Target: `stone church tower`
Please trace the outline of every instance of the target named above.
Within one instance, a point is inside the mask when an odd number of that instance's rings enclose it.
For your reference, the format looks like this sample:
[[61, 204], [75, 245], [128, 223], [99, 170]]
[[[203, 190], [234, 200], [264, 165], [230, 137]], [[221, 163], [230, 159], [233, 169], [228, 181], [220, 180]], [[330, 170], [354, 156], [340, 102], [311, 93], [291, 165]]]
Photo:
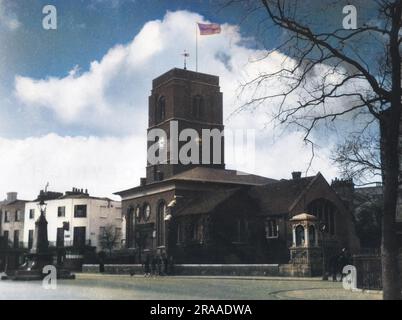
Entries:
[[[150, 164], [148, 160], [146, 172], [146, 184], [166, 179], [174, 175], [197, 166], [203, 166], [222, 169], [225, 169], [223, 154], [224, 143], [222, 138], [220, 149], [221, 157], [220, 163], [213, 163], [211, 153], [211, 159], [210, 164], [201, 163], [202, 161], [201, 153], [202, 147], [202, 129], [219, 129], [222, 133], [223, 127], [223, 115], [222, 96], [219, 85], [219, 77], [212, 75], [199, 73], [187, 70], [179, 69], [175, 68], [165, 73], [153, 80], [152, 91], [149, 100], [149, 114], [148, 133], [155, 128], [162, 129], [166, 133], [167, 141], [159, 141], [160, 148], [167, 148], [168, 160], [164, 163]], [[188, 141], [178, 141], [178, 135], [186, 128], [196, 129], [200, 138], [197, 142], [199, 146], [199, 164], [184, 164], [171, 151], [175, 141], [178, 151]], [[158, 142], [158, 136], [152, 141], [148, 141], [148, 148], [153, 144]], [[177, 128], [172, 130], [172, 124], [175, 124]], [[212, 140], [210, 144], [212, 148]]]

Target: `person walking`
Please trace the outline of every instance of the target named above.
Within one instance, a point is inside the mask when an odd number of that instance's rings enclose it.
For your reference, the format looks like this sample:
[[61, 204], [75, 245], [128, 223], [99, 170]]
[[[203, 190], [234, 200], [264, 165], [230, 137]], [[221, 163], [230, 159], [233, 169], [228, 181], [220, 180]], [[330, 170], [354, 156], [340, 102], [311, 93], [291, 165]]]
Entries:
[[156, 276], [157, 268], [157, 259], [155, 255], [154, 254], [151, 260], [151, 274], [152, 276]]
[[163, 263], [162, 258], [159, 254], [157, 257], [157, 275], [160, 276], [162, 275], [162, 265]]
[[150, 258], [149, 254], [147, 254], [145, 259], [144, 262], [143, 266], [144, 268], [144, 275], [145, 277], [149, 277], [151, 275], [150, 270]]
[[169, 262], [166, 254], [164, 254], [163, 257], [163, 271], [164, 275], [168, 275], [169, 274], [168, 269]]

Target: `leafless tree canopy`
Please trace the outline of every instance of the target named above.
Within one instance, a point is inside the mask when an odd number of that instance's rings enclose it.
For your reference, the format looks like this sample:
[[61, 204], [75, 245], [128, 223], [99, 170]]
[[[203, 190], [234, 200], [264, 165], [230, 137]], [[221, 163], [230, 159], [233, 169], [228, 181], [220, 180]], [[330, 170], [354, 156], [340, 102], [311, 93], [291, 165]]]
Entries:
[[342, 176], [349, 179], [353, 179], [355, 182], [363, 184], [371, 182], [373, 180], [380, 180], [381, 173], [380, 149], [378, 136], [366, 136], [356, 135], [349, 138], [343, 143], [338, 145], [335, 150], [333, 159], [339, 166]]
[[[310, 138], [312, 130], [318, 128], [321, 123], [327, 124], [347, 117], [361, 120], [360, 136], [349, 137], [345, 144], [338, 148], [338, 159], [345, 165], [346, 171], [351, 172], [358, 176], [368, 172], [375, 174], [380, 168], [384, 188], [382, 234], [382, 260], [383, 290], [385, 299], [401, 299], [400, 278], [397, 259], [398, 251], [396, 236], [396, 215], [398, 192], [398, 181], [400, 157], [398, 146], [401, 114], [401, 45], [402, 37], [401, 22], [402, 0], [384, 0], [364, 1], [356, 0], [351, 3], [339, 0], [315, 1], [281, 0], [228, 0], [225, 4], [239, 6], [246, 12], [245, 17], [258, 16], [258, 27], [275, 28], [280, 43], [266, 48], [264, 55], [254, 61], [262, 61], [271, 57], [277, 60], [281, 53], [283, 58], [278, 69], [261, 68], [256, 75], [242, 84], [241, 94], [246, 95], [246, 102], [238, 109], [245, 110], [259, 106], [269, 107], [274, 110], [273, 115], [276, 122], [295, 125], [305, 131], [304, 140], [314, 145]], [[367, 21], [359, 20], [356, 28], [345, 29], [342, 23], [342, 8], [349, 4], [355, 5], [358, 13], [364, 18], [368, 8], [375, 15], [366, 16]], [[373, 130], [373, 125], [377, 126], [377, 137], [374, 144], [366, 145], [366, 130]], [[328, 24], [338, 14], [339, 24]], [[346, 125], [341, 129], [356, 133], [356, 128], [349, 129]], [[378, 140], [379, 152], [375, 147]]]
[[[262, 1], [232, 0], [225, 3], [229, 5], [240, 5], [245, 11], [245, 19], [265, 9], [269, 16], [258, 20], [259, 30], [263, 28], [279, 27], [283, 30], [282, 41], [276, 47], [267, 49], [265, 55], [256, 60], [263, 60], [278, 52], [285, 53], [281, 68], [274, 70], [260, 70], [258, 75], [244, 82], [241, 87], [241, 94], [247, 95], [247, 101], [239, 107], [239, 110], [248, 110], [257, 106], [268, 105], [275, 109], [274, 118], [280, 123], [293, 124], [306, 131], [305, 140], [309, 141], [310, 132], [320, 123], [330, 124], [339, 118], [349, 118], [364, 115], [367, 124], [372, 123], [372, 118], [379, 119], [383, 111], [389, 108], [391, 100], [392, 84], [392, 69], [390, 45], [394, 41], [398, 47], [402, 41], [398, 26], [392, 23], [394, 1], [355, 1], [358, 12], [367, 11], [366, 6], [376, 13], [375, 18], [360, 25], [355, 30], [345, 30], [342, 25], [342, 7], [348, 3], [344, 1], [325, 1], [320, 6], [315, 0], [313, 10], [311, 1], [262, 0]], [[339, 15], [339, 24], [331, 30], [325, 27], [325, 17], [329, 15]], [[285, 91], [272, 93], [275, 83], [281, 83]]]
[[101, 227], [101, 231], [99, 235], [99, 241], [102, 248], [109, 251], [110, 252], [117, 246], [121, 238], [120, 229], [116, 228], [113, 224], [109, 224], [102, 228]]

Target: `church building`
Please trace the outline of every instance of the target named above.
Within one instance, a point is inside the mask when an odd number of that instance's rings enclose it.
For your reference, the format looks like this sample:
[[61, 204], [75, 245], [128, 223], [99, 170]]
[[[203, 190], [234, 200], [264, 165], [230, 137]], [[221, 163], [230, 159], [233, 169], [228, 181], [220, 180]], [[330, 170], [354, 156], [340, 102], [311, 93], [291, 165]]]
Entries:
[[[225, 143], [222, 138], [219, 152], [222, 156], [220, 162], [210, 161], [198, 163], [185, 163], [172, 157], [172, 145], [176, 143], [176, 148], [180, 149], [187, 141], [173, 141], [177, 136], [172, 130], [194, 129], [202, 137], [201, 129], [213, 129], [224, 130], [222, 96], [217, 76], [175, 68], [154, 79], [149, 99], [148, 150], [154, 143], [159, 143], [161, 149], [166, 147], [167, 161], [147, 161], [146, 177], [141, 179], [139, 186], [115, 193], [122, 198], [122, 209], [126, 219], [126, 247], [134, 251], [139, 263], [148, 254], [161, 254], [172, 258], [175, 263], [193, 264], [224, 263], [242, 264], [253, 263], [308, 263], [322, 259], [323, 252], [327, 257], [345, 247], [351, 252], [357, 250], [359, 243], [355, 235], [352, 214], [345, 204], [320, 173], [314, 176], [302, 177], [300, 172], [289, 173], [289, 179], [278, 180], [251, 174], [240, 174], [236, 171], [225, 169], [223, 153]], [[166, 134], [164, 141], [149, 138], [152, 129], [162, 129]], [[207, 142], [199, 139], [199, 149]], [[212, 160], [216, 152], [215, 147], [209, 156]]]

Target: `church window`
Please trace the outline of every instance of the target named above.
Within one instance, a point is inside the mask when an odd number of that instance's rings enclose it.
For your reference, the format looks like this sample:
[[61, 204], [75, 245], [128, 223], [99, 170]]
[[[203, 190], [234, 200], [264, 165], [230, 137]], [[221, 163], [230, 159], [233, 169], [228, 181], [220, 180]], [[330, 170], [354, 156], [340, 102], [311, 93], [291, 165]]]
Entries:
[[161, 201], [158, 206], [157, 223], [157, 242], [158, 246], [164, 246], [165, 244], [165, 219], [167, 207], [166, 208], [166, 203], [163, 201]]
[[181, 244], [183, 241], [183, 226], [181, 222], [178, 222], [177, 225], [177, 244]]
[[140, 206], [137, 206], [136, 209], [135, 213], [135, 217], [137, 220], [138, 221], [140, 220], [141, 216], [141, 210]]
[[192, 108], [193, 116], [198, 119], [204, 117], [204, 111], [205, 113], [204, 106], [204, 100], [202, 96], [200, 95], [195, 95], [193, 98], [192, 104]]
[[145, 204], [144, 207], [144, 216], [145, 220], [149, 220], [151, 213], [151, 209], [149, 204]]
[[166, 98], [163, 96], [161, 96], [158, 101], [157, 108], [157, 121], [162, 121], [165, 119], [166, 113]]
[[324, 223], [326, 227], [325, 230], [328, 234], [334, 235], [336, 230], [335, 221], [335, 217], [337, 210], [334, 204], [328, 200], [320, 198], [322, 199], [317, 199], [311, 202], [308, 206], [308, 213], [309, 213], [317, 217], [320, 222]]
[[276, 219], [269, 219], [265, 221], [265, 224], [266, 238], [277, 238], [278, 236], [278, 227]]
[[303, 246], [305, 242], [305, 234], [304, 227], [302, 225], [298, 225], [295, 229], [296, 239], [296, 246]]

